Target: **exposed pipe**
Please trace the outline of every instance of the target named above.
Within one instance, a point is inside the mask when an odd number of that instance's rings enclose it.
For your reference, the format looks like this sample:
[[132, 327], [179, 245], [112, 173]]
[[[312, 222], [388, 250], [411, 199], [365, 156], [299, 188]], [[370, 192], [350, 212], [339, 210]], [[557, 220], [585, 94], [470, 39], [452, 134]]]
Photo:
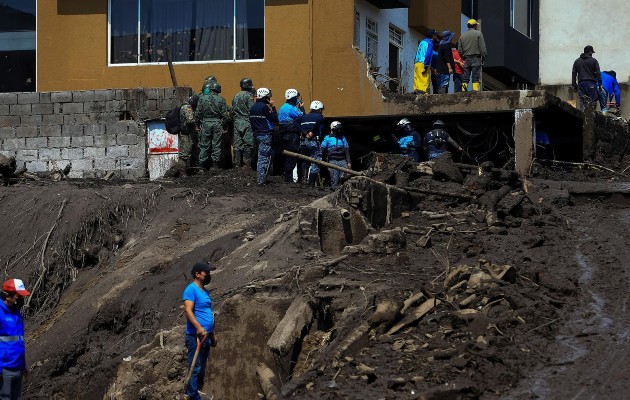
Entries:
[[341, 215], [344, 220], [350, 220], [351, 214], [348, 209], [340, 209], [340, 211]]

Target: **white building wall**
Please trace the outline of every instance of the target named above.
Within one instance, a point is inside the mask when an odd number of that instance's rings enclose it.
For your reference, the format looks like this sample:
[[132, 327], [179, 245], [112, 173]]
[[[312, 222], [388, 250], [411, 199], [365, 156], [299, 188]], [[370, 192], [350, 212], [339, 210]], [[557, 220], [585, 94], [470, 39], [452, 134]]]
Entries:
[[389, 27], [391, 25], [404, 32], [403, 39], [403, 47], [401, 53], [401, 60], [402, 66], [401, 73], [402, 81], [408, 92], [413, 90], [413, 66], [418, 43], [422, 36], [414, 30], [408, 27], [408, 8], [392, 9], [385, 9], [381, 10], [364, 0], [356, 0], [355, 5], [356, 11], [360, 14], [359, 33], [359, 50], [364, 53], [366, 52], [366, 17], [369, 17], [378, 23], [378, 59], [376, 65], [381, 67], [379, 71], [380, 73], [389, 75]]
[[540, 0], [540, 80], [542, 85], [558, 85], [571, 83], [571, 72], [573, 63], [580, 55], [586, 45], [592, 45], [597, 53], [593, 56], [599, 61], [602, 70], [616, 70], [619, 83], [626, 83], [630, 81], [630, 52], [627, 47], [630, 42], [630, 29], [626, 26], [627, 18], [630, 14], [630, 0]]

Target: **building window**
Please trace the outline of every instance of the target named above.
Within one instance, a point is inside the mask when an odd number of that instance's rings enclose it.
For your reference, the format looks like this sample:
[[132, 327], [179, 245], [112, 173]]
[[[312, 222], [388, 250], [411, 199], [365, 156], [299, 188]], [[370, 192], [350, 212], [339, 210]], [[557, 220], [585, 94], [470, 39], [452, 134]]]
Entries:
[[0, 92], [27, 92], [36, 90], [36, 0], [1, 0], [0, 5], [0, 52]]
[[355, 47], [359, 48], [360, 46], [360, 13], [356, 11], [355, 10], [354, 27], [354, 36], [353, 43]]
[[389, 29], [389, 37], [390, 43], [394, 45], [399, 48], [403, 48], [403, 31], [392, 26], [390, 26]]
[[110, 64], [129, 64], [167, 62], [166, 49], [170, 49], [174, 62], [197, 62], [220, 61], [255, 60], [264, 58], [264, 1], [256, 0], [109, 0]]
[[462, 14], [469, 18], [475, 19], [478, 17], [477, 14], [477, 0], [462, 0], [461, 7], [462, 11]]
[[531, 27], [532, 5], [532, 0], [511, 0], [510, 7], [511, 23], [511, 27], [528, 37], [531, 38]]
[[372, 67], [377, 67], [378, 57], [378, 26], [377, 22], [369, 18], [366, 18], [366, 56], [369, 62]]

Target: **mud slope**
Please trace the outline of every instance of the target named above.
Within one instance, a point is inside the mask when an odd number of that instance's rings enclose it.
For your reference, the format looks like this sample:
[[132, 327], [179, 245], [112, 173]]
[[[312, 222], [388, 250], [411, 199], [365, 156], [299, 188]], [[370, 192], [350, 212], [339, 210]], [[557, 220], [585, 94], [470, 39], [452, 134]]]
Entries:
[[36, 289], [27, 314], [27, 355], [33, 378], [26, 384], [25, 397], [35, 399], [87, 399], [102, 398], [122, 359], [149, 342], [164, 328], [168, 329], [184, 321], [180, 306], [181, 291], [188, 282], [190, 266], [199, 259], [215, 262], [239, 246], [245, 237], [252, 237], [265, 230], [279, 215], [322, 193], [316, 189], [309, 190], [272, 185], [264, 191], [248, 184], [253, 178], [234, 173], [160, 184], [126, 183], [102, 185], [98, 182], [45, 183], [38, 185], [17, 185], [3, 190], [1, 199], [3, 232], [0, 257], [9, 276], [19, 276], [26, 280], [28, 287]]

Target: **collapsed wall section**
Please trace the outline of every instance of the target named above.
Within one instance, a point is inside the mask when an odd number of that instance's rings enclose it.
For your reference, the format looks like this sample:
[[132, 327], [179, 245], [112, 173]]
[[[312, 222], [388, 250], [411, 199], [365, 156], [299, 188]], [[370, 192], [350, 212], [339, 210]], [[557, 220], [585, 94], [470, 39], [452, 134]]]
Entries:
[[68, 177], [75, 178], [101, 177], [110, 171], [123, 178], [138, 178], [146, 175], [147, 141], [145, 121], [162, 117], [170, 110], [190, 95], [190, 88], [184, 87], [169, 88], [152, 88], [97, 90], [66, 92], [0, 93], [0, 154], [16, 157], [18, 168], [25, 167], [31, 172], [44, 172], [65, 168], [68, 163], [73, 163]]

